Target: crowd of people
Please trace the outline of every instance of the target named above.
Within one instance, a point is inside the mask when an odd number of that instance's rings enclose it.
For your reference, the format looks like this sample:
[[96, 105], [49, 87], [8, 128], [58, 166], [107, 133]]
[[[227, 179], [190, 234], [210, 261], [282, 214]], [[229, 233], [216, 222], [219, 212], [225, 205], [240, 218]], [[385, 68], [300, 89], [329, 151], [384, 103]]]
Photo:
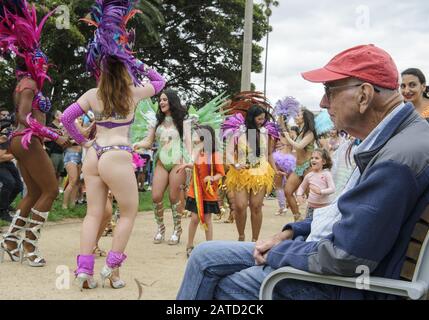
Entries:
[[[270, 272], [282, 266], [292, 266], [306, 271], [347, 276], [354, 275], [357, 265], [367, 265], [374, 275], [397, 278], [413, 226], [427, 204], [429, 143], [429, 98], [424, 74], [417, 68], [404, 70], [401, 80], [395, 64], [388, 53], [373, 45], [358, 46], [339, 53], [324, 68], [302, 74], [306, 80], [324, 84], [326, 90], [319, 107], [328, 111], [332, 124], [321, 131], [318, 116], [291, 97], [276, 110], [262, 94], [254, 92], [238, 93], [219, 105], [218, 112], [223, 117], [219, 127], [191, 116], [176, 91], [167, 87], [163, 76], [133, 56], [126, 25], [133, 10], [132, 1], [125, 5], [110, 1], [98, 2], [92, 11], [90, 24], [96, 26], [95, 36], [88, 47], [87, 68], [97, 79], [97, 87], [90, 89], [63, 111], [56, 110], [52, 121], [47, 121], [52, 103], [42, 94], [43, 82], [47, 78], [48, 62], [40, 47], [40, 34], [34, 30], [34, 43], [26, 47], [16, 32], [16, 26], [24, 24], [31, 30], [34, 13], [25, 1], [19, 9], [14, 3], [0, 14], [7, 37], [0, 32], [2, 46], [15, 53], [17, 64], [17, 83], [14, 93], [14, 110], [1, 109], [0, 164], [0, 218], [11, 223], [0, 244], [0, 261], [7, 254], [13, 262], [26, 261], [33, 267], [42, 267], [47, 264], [39, 248], [40, 232], [59, 193], [62, 174], [66, 171], [67, 182], [63, 192], [63, 209], [72, 208], [84, 192], [88, 209], [82, 225], [80, 246], [75, 275], [81, 290], [98, 287], [94, 275], [95, 254], [100, 253], [98, 241], [112, 218], [112, 201], [116, 199], [120, 212], [113, 234], [112, 245], [100, 274], [103, 286], [107, 280], [114, 289], [125, 287], [118, 270], [127, 258], [125, 253], [138, 211], [140, 189], [144, 188], [146, 178], [152, 185], [153, 210], [156, 227], [153, 244], [158, 245], [166, 240], [163, 200], [167, 187], [174, 227], [167, 244], [178, 245], [183, 232], [181, 219], [190, 215], [186, 252], [189, 260], [177, 299], [257, 299], [261, 283]], [[275, 293], [281, 298], [300, 299], [370, 298], [367, 293], [331, 286], [285, 280]], [[278, 201], [277, 216], [292, 215], [295, 222], [285, 225], [281, 232], [266, 240], [259, 240], [263, 219], [263, 203], [273, 193]], [[140, 101], [151, 98], [158, 101], [156, 115], [145, 114], [145, 138], [132, 144], [130, 137]], [[220, 221], [227, 208], [231, 213], [226, 222], [235, 222], [238, 241], [213, 241], [212, 214]], [[203, 225], [207, 242], [193, 248], [198, 225]], [[245, 231], [248, 208], [251, 222], [251, 241], [247, 242]], [[10, 205], [21, 192], [23, 196], [15, 209]], [[144, 161], [135, 166], [137, 153], [143, 154]]]

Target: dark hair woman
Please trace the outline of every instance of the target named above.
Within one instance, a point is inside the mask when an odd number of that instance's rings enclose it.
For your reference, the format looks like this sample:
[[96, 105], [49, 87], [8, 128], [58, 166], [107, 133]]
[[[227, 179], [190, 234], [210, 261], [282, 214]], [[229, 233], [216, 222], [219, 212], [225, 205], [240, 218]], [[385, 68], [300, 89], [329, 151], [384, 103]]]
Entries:
[[[248, 205], [251, 213], [252, 241], [258, 241], [262, 223], [262, 208], [265, 195], [271, 193], [277, 169], [272, 156], [275, 144], [275, 140], [279, 138], [278, 129], [273, 122], [269, 121], [270, 116], [265, 99], [256, 93], [243, 93], [233, 100], [232, 108], [237, 105], [237, 110], [244, 109], [246, 113], [246, 118], [237, 113], [226, 120], [223, 125], [223, 136], [228, 140], [226, 149], [229, 167], [225, 182], [227, 189], [234, 192], [234, 207], [235, 219], [240, 242], [245, 240], [245, 228], [247, 217], [246, 213]], [[234, 129], [230, 130], [233, 125]]]
[[422, 71], [416, 68], [409, 68], [401, 73], [402, 79], [401, 87], [401, 92], [404, 98], [405, 102], [411, 102], [422, 117], [429, 120], [429, 91], [426, 85], [426, 79]]
[[168, 186], [169, 188], [169, 199], [171, 204], [174, 227], [173, 233], [167, 243], [171, 245], [176, 245], [180, 242], [180, 238], [182, 233], [180, 207], [184, 199], [184, 190], [186, 179], [186, 171], [177, 171], [181, 164], [186, 153], [185, 148], [182, 142], [184, 140], [184, 123], [187, 116], [187, 109], [183, 107], [176, 91], [169, 89], [162, 92], [159, 98], [159, 106], [156, 117], [157, 121], [155, 126], [149, 130], [149, 133], [146, 139], [139, 143], [135, 144], [135, 148], [139, 148], [150, 149], [155, 141], [158, 145], [158, 149], [154, 156], [154, 175], [152, 189], [152, 196], [155, 219], [157, 223], [157, 231], [154, 237], [153, 243], [158, 244], [162, 243], [165, 238], [164, 209], [163, 204], [163, 196]]
[[294, 194], [303, 180], [304, 176], [308, 173], [311, 166], [310, 161], [312, 153], [315, 147], [314, 143], [317, 136], [315, 128], [314, 115], [312, 112], [307, 109], [303, 108], [295, 118], [295, 123], [301, 129], [296, 141], [291, 139], [288, 133], [285, 133], [286, 141], [291, 144], [296, 153], [296, 166], [295, 171], [290, 174], [286, 183], [285, 190], [286, 198], [294, 216], [295, 221], [299, 220], [301, 216], [299, 208], [295, 198]]

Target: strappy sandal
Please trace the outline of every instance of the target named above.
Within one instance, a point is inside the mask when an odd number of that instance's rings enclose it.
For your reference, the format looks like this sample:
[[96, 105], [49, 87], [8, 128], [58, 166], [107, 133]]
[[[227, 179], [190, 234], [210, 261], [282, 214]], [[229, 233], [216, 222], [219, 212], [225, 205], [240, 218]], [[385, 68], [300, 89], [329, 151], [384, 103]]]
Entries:
[[189, 258], [191, 254], [192, 250], [193, 252], [194, 246], [193, 246], [191, 247], [186, 248], [186, 252], [187, 258]]

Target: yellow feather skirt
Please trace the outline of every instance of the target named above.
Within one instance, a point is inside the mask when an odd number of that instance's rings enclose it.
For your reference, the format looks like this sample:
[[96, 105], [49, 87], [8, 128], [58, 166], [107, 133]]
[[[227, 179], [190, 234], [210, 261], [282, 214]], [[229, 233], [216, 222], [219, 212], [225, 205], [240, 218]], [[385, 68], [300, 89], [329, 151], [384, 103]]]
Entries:
[[252, 192], [256, 195], [264, 189], [266, 194], [270, 194], [273, 188], [274, 182], [274, 170], [268, 162], [262, 162], [260, 166], [255, 168], [246, 169], [238, 170], [231, 164], [226, 176], [225, 184], [228, 190], [239, 191], [245, 190], [249, 193]]

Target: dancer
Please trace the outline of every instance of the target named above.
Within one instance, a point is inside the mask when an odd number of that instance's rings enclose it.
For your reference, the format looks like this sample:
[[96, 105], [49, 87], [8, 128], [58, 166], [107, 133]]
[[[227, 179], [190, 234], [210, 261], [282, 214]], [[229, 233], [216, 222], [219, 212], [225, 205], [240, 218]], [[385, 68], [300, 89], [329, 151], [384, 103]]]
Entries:
[[[93, 250], [102, 225], [109, 189], [118, 203], [122, 215], [115, 229], [112, 245], [101, 272], [102, 284], [108, 279], [112, 288], [121, 288], [126, 285], [119, 277], [119, 268], [126, 258], [124, 252], [133, 227], [138, 208], [138, 191], [132, 163], [132, 149], [128, 133], [134, 118], [135, 107], [139, 101], [159, 93], [165, 85], [165, 80], [154, 70], [149, 68], [133, 56], [128, 42], [132, 35], [126, 31], [126, 23], [137, 11], [133, 8], [135, 1], [106, 1], [96, 1], [91, 16], [92, 20], [85, 20], [97, 27], [94, 39], [89, 45], [87, 57], [87, 68], [97, 78], [98, 87], [88, 91], [64, 111], [62, 122], [72, 138], [79, 144], [90, 147], [83, 163], [83, 170], [88, 204], [87, 213], [82, 226], [80, 252], [77, 258], [77, 269], [75, 273], [80, 289], [86, 288], [93, 289], [98, 285], [93, 278], [94, 262]], [[87, 141], [78, 130], [73, 121], [90, 109], [94, 112], [97, 132], [94, 140]], [[151, 81], [143, 86], [140, 76], [145, 76]]]
[[[48, 98], [43, 96], [42, 92], [44, 81], [49, 78], [47, 74], [48, 68], [48, 60], [45, 54], [40, 50], [40, 41], [42, 29], [46, 21], [52, 13], [47, 14], [37, 26], [37, 15], [35, 6], [30, 6], [26, 0], [18, 1], [1, 1], [0, 6], [0, 45], [3, 56], [13, 52], [16, 56], [17, 68], [16, 72], [17, 83], [14, 93], [14, 102], [16, 107], [17, 127], [11, 136], [10, 145], [11, 152], [18, 162], [19, 169], [27, 188], [27, 193], [18, 205], [16, 213], [8, 230], [0, 244], [0, 258], [2, 262], [5, 251], [13, 261], [27, 261], [31, 267], [44, 267], [46, 263], [39, 250], [38, 241], [40, 237], [40, 230], [46, 221], [53, 202], [58, 194], [58, 183], [53, 165], [43, 146], [44, 137], [54, 141], [62, 147], [68, 147], [68, 141], [54, 131], [45, 127], [46, 115], [52, 106]], [[21, 231], [26, 234], [23, 238]]]
[[282, 215], [286, 214], [287, 210], [287, 206], [285, 192], [284, 190], [288, 176], [295, 170], [296, 164], [296, 157], [292, 153], [292, 146], [287, 143], [286, 139], [282, 136], [280, 136], [280, 141], [282, 141], [282, 147], [276, 148], [276, 150], [273, 154], [273, 158], [276, 165], [278, 169], [279, 174], [275, 176], [275, 180], [274, 183], [276, 191], [276, 196], [278, 203], [280, 209], [274, 215]]
[[[75, 206], [78, 195], [80, 179], [81, 172], [82, 156], [82, 148], [79, 144], [72, 140], [72, 145], [64, 151], [64, 163], [66, 170], [67, 174], [67, 178], [68, 184], [64, 191], [64, 196], [63, 200], [62, 209], [74, 208]], [[77, 125], [79, 132], [85, 136], [83, 129], [78, 121]]]
[[204, 227], [205, 231], [206, 240], [209, 241], [213, 239], [213, 232], [211, 214], [217, 214], [221, 212], [218, 203], [218, 193], [217, 195], [219, 181], [225, 175], [222, 162], [222, 157], [217, 150], [215, 135], [215, 131], [209, 126], [201, 126], [194, 135], [193, 144], [193, 154], [194, 164], [182, 165], [177, 171], [182, 171], [188, 168], [193, 171], [189, 190], [185, 208], [193, 214], [189, 226], [188, 242], [186, 249], [188, 258], [195, 245], [193, 245], [196, 231], [199, 223]]
[[222, 114], [219, 110], [225, 102], [224, 94], [219, 95], [197, 111], [193, 106], [189, 108], [189, 118], [187, 109], [183, 107], [176, 92], [168, 88], [160, 94], [159, 109], [148, 101], [141, 103], [136, 119], [136, 126], [133, 131], [133, 140], [141, 140], [133, 145], [135, 150], [151, 148], [156, 139], [158, 147], [153, 160], [155, 166], [152, 189], [152, 196], [155, 220], [158, 228], [152, 243], [159, 244], [165, 240], [164, 210], [162, 201], [165, 190], [169, 186], [169, 196], [173, 217], [174, 228], [173, 233], [168, 242], [169, 245], [178, 245], [182, 233], [181, 220], [182, 216], [179, 212], [180, 196], [185, 187], [186, 177], [185, 170], [178, 170], [182, 165], [190, 163], [192, 129], [197, 122], [201, 125], [209, 125], [214, 129], [219, 128], [223, 120]]
[[[283, 134], [281, 134], [276, 145], [276, 150], [273, 154], [273, 158], [278, 169], [279, 174], [276, 175], [274, 181], [276, 196], [278, 203], [279, 209], [274, 215], [284, 215], [287, 211], [287, 206], [285, 193], [284, 189], [286, 184], [287, 178], [291, 172], [295, 170], [296, 164], [296, 157], [292, 154], [293, 150], [291, 145], [287, 141]], [[280, 100], [276, 103], [274, 114], [279, 117], [280, 127], [283, 127], [285, 131], [288, 131], [287, 124], [291, 118], [296, 116], [299, 112], [300, 108], [300, 104], [294, 97], [285, 97], [284, 99]], [[293, 135], [295, 131], [290, 130], [289, 134]]]
[[[223, 125], [223, 138], [228, 140], [226, 152], [230, 166], [226, 176], [226, 184], [228, 189], [234, 191], [235, 218], [240, 242], [245, 240], [246, 211], [248, 205], [251, 211], [252, 241], [257, 241], [262, 223], [262, 207], [265, 194], [272, 192], [274, 175], [278, 172], [272, 156], [275, 140], [279, 138], [279, 131], [273, 122], [268, 121], [270, 114], [268, 110], [270, 106], [260, 93], [244, 92], [237, 95], [232, 101], [231, 108], [235, 114], [227, 119]], [[239, 111], [245, 112], [246, 117], [241, 113]]]
[[314, 116], [312, 112], [304, 108], [303, 108], [295, 118], [295, 122], [300, 129], [300, 133], [295, 141], [291, 139], [288, 133], [284, 131], [284, 135], [288, 143], [291, 144], [296, 152], [296, 166], [295, 171], [290, 174], [286, 182], [285, 191], [287, 202], [290, 207], [294, 217], [295, 221], [299, 220], [301, 216], [299, 208], [294, 195], [295, 192], [301, 183], [304, 177], [308, 173], [310, 166], [310, 161], [311, 155], [314, 149], [314, 143], [317, 136], [315, 125]]
[[426, 85], [426, 79], [423, 73], [420, 69], [414, 68], [409, 68], [401, 73], [402, 79], [401, 87], [401, 92], [404, 98], [405, 102], [411, 102], [422, 117], [429, 120], [429, 91]]
[[169, 245], [176, 245], [180, 242], [180, 238], [182, 233], [181, 220], [182, 217], [178, 210], [181, 190], [184, 186], [186, 178], [186, 173], [182, 171], [178, 172], [179, 166], [184, 162], [183, 158], [188, 156], [186, 151], [189, 147], [185, 147], [182, 142], [183, 140], [189, 146], [189, 142], [187, 138], [184, 139], [184, 122], [187, 115], [187, 110], [182, 105], [176, 92], [168, 88], [160, 94], [159, 107], [156, 114], [156, 120], [152, 117], [149, 122], [147, 136], [143, 141], [134, 144], [134, 150], [145, 149], [150, 149], [155, 141], [160, 145], [157, 151], [154, 155], [154, 173], [152, 189], [152, 199], [153, 203], [155, 220], [157, 224], [157, 231], [153, 240], [153, 244], [159, 244], [163, 242], [165, 238], [164, 209], [162, 200], [165, 191], [169, 186], [169, 198], [173, 217], [174, 229], [172, 234], [168, 242]]

